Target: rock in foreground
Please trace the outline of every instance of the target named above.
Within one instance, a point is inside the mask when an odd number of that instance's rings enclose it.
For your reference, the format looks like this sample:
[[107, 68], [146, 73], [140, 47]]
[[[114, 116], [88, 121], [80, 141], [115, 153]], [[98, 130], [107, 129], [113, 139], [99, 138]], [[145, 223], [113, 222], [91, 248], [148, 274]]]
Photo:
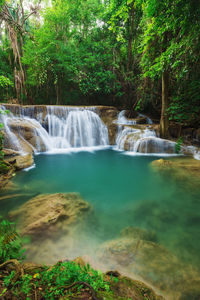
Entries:
[[91, 206], [81, 198], [79, 194], [74, 193], [64, 194], [58, 193], [56, 194], [43, 194], [33, 198], [20, 207], [16, 210], [10, 213], [10, 217], [15, 220], [18, 220], [19, 229], [22, 234], [41, 235], [51, 235], [62, 230], [68, 230], [69, 226], [77, 224], [91, 212]]
[[[105, 264], [110, 268], [114, 267], [123, 272], [134, 274], [143, 280], [158, 288], [166, 295], [168, 295], [170, 299], [200, 299], [192, 297], [198, 295], [200, 298], [200, 280], [199, 273], [190, 266], [182, 263], [176, 256], [161, 245], [154, 242], [155, 238], [150, 232], [149, 236], [147, 231], [131, 228], [129, 228], [122, 231], [120, 237], [103, 244], [99, 251], [99, 257], [101, 262]], [[192, 298], [184, 298], [189, 293]]]

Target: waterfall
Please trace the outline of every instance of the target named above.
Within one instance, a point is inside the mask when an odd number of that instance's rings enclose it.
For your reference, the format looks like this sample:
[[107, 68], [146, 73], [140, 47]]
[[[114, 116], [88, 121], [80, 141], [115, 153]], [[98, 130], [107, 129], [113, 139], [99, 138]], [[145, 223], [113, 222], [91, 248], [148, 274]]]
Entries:
[[4, 133], [7, 137], [7, 139], [9, 142], [10, 148], [12, 148], [14, 150], [21, 151], [21, 147], [17, 137], [10, 129], [9, 126], [9, 120], [13, 118], [14, 117], [12, 113], [6, 111], [6, 110], [4, 106], [1, 106], [0, 109], [0, 123], [2, 123], [4, 127], [3, 126]]
[[[108, 133], [107, 127], [103, 123], [95, 111], [95, 107], [73, 107], [51, 106], [32, 106], [28, 107], [16, 106], [11, 107], [13, 113], [5, 114], [1, 114], [0, 119], [4, 125], [5, 139], [5, 147], [23, 152], [31, 152], [29, 151], [39, 152], [54, 151], [62, 149], [67, 149], [73, 147], [85, 147], [104, 146], [109, 144]], [[5, 111], [5, 107], [3, 105], [1, 110]]]
[[130, 151], [134, 153], [147, 153], [164, 154], [168, 153], [173, 154], [175, 153], [175, 147], [176, 143], [171, 141], [162, 139], [156, 136], [156, 132], [152, 127], [152, 120], [146, 116], [142, 114], [138, 114], [138, 116], [144, 118], [149, 125], [144, 125], [146, 124], [141, 125], [137, 124], [137, 119], [133, 120], [128, 120], [125, 116], [125, 110], [119, 113], [117, 122], [118, 126], [118, 134], [116, 140], [116, 145], [117, 149], [123, 150]]
[[176, 143], [171, 141], [162, 139], [157, 137], [152, 137], [152, 136], [150, 137], [144, 137], [137, 141], [134, 146], [134, 152], [145, 153], [149, 153], [164, 154], [162, 153], [174, 154], [175, 152], [175, 147]]
[[117, 124], [124, 125], [136, 125], [136, 120], [131, 120], [127, 119], [125, 115], [126, 115], [126, 110], [122, 110], [118, 115]]
[[119, 134], [118, 135], [116, 140], [117, 148], [121, 150], [126, 150], [136, 152], [140, 152], [139, 149], [140, 141], [141, 143], [142, 139], [149, 137], [155, 138], [156, 134], [155, 131], [147, 128], [139, 128], [129, 127], [127, 126], [117, 133]]
[[141, 117], [145, 118], [147, 122], [147, 124], [151, 124], [152, 126], [153, 122], [148, 116], [147, 116], [143, 114], [139, 113], [138, 116]]
[[53, 138], [55, 148], [78, 147], [104, 146], [109, 144], [108, 137], [108, 132], [107, 128], [103, 123], [100, 118], [96, 113], [94, 108], [87, 109], [78, 107], [71, 108], [65, 107], [62, 109], [61, 114], [56, 115], [56, 111], [60, 108], [56, 107], [48, 106], [47, 109], [47, 115], [46, 117], [48, 125], [49, 135]]

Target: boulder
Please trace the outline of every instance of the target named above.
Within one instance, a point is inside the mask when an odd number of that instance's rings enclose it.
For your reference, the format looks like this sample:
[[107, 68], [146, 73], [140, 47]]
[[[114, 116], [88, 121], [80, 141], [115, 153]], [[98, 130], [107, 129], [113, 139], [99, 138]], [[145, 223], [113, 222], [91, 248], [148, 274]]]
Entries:
[[169, 140], [165, 140], [160, 138], [154, 137], [145, 137], [140, 140], [137, 148], [137, 152], [142, 153], [167, 153], [171, 154], [175, 153], [175, 147], [176, 143]]
[[52, 237], [52, 233], [59, 233], [63, 230], [67, 232], [70, 226], [80, 223], [82, 219], [86, 217], [91, 211], [91, 206], [81, 198], [79, 194], [74, 193], [64, 194], [59, 193], [57, 194], [43, 194], [33, 198], [17, 209], [17, 210], [10, 212], [11, 219], [18, 220], [18, 228], [22, 234], [41, 235], [49, 235]]
[[41, 129], [42, 128], [40, 124], [30, 120], [16, 119], [10, 119], [9, 123], [9, 127], [11, 130], [17, 137], [23, 151], [28, 153], [32, 153], [34, 149], [42, 151], [46, 151], [46, 147], [39, 133]]
[[6, 161], [13, 165], [17, 170], [19, 170], [30, 167], [31, 166], [35, 163], [34, 162], [32, 154], [26, 154], [24, 155], [19, 155], [12, 157], [6, 159]]

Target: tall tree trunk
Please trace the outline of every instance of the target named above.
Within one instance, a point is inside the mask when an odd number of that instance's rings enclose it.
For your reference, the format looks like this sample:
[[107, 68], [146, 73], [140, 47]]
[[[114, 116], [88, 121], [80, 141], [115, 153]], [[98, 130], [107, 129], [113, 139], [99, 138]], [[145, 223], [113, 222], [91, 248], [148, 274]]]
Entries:
[[164, 70], [162, 74], [162, 106], [160, 124], [160, 132], [161, 138], [168, 138], [169, 134], [168, 130], [169, 124], [168, 111], [167, 111], [169, 107], [169, 74], [167, 70]]

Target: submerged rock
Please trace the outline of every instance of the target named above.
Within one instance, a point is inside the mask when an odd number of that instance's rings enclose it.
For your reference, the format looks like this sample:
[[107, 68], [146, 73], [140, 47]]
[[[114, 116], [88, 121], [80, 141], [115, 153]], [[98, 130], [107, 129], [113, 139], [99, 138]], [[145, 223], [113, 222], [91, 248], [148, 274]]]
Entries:
[[81, 222], [82, 219], [86, 217], [91, 210], [91, 206], [81, 198], [79, 194], [74, 193], [64, 194], [59, 193], [57, 194], [45, 194], [35, 197], [27, 202], [16, 210], [9, 213], [11, 218], [18, 221], [18, 228], [22, 234], [41, 235], [48, 235], [52, 236], [52, 234], [58, 232], [63, 231], [67, 231], [71, 225], [74, 225]]
[[125, 228], [120, 232], [120, 236], [123, 237], [128, 237], [136, 239], [141, 239], [143, 240], [156, 242], [157, 241], [157, 237], [154, 231], [150, 231], [145, 229], [142, 229], [138, 227], [132, 227], [130, 226]]
[[163, 292], [170, 296], [169, 299], [181, 299], [182, 296], [190, 291], [192, 285], [192, 293], [200, 297], [200, 277], [198, 272], [189, 265], [184, 265], [176, 256], [161, 245], [146, 239], [146, 232], [141, 231], [141, 234], [138, 229], [132, 229], [134, 235], [130, 235], [131, 231], [126, 229], [119, 237], [103, 244], [99, 251], [99, 259], [109, 267], [117, 269], [122, 272], [130, 272], [141, 278], [150, 284], [158, 288]]
[[171, 158], [170, 160], [162, 159], [157, 160], [153, 161], [150, 165], [153, 170], [160, 173], [161, 175], [166, 176], [167, 176], [178, 183], [180, 183], [182, 188], [185, 189], [189, 189], [189, 192], [192, 193], [198, 192], [200, 187], [200, 161], [194, 159], [190, 157], [181, 157], [177, 158]]

